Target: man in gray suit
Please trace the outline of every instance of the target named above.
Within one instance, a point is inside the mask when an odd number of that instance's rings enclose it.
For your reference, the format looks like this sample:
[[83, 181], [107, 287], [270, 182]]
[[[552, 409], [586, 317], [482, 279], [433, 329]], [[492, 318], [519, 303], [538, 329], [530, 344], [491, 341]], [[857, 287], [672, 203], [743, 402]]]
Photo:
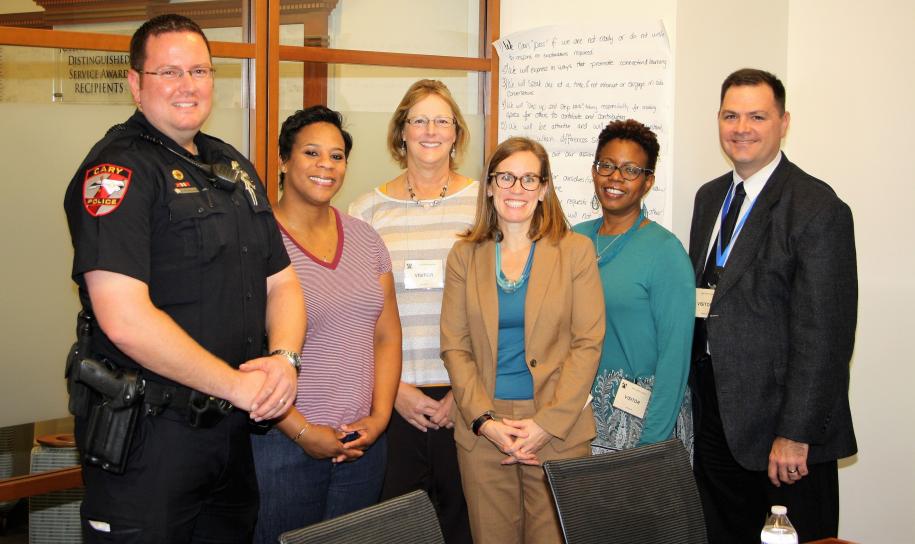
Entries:
[[691, 378], [696, 406], [695, 471], [711, 543], [756, 543], [771, 504], [785, 504], [802, 542], [836, 535], [838, 528], [838, 483], [837, 460], [857, 452], [848, 399], [849, 363], [853, 351], [857, 306], [857, 279], [852, 213], [828, 185], [800, 170], [779, 149], [790, 122], [783, 85], [772, 73], [744, 68], [723, 81], [718, 119], [720, 143], [735, 170], [702, 186], [696, 195], [689, 247], [697, 278], [697, 322]]

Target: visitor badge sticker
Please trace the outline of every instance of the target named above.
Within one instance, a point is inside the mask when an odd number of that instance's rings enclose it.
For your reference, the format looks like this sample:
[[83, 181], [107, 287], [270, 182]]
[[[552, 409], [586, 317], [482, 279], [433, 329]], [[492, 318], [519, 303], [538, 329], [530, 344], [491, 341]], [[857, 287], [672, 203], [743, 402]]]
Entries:
[[650, 391], [627, 380], [623, 379], [621, 381], [613, 402], [613, 407], [626, 412], [638, 418], [643, 418], [646, 410], [651, 393]]
[[696, 310], [695, 317], [704, 319], [708, 317], [710, 307], [714, 294], [715, 290], [711, 288], [696, 288]]
[[434, 259], [428, 260], [422, 260], [415, 259], [405, 261], [404, 272], [404, 285], [405, 289], [432, 289], [443, 288], [444, 284], [444, 274], [443, 261]]

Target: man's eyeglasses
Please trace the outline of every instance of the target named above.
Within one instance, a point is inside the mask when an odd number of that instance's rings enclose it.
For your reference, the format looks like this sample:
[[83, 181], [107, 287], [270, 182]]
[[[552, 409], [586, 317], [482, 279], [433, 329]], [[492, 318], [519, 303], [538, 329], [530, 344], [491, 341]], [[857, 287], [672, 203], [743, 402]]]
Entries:
[[630, 164], [618, 166], [608, 161], [607, 162], [595, 161], [593, 165], [597, 173], [602, 176], [611, 176], [615, 171], [619, 170], [621, 176], [624, 180], [633, 181], [639, 178], [643, 173], [647, 175], [653, 173], [652, 169], [643, 168]]
[[431, 120], [426, 117], [415, 117], [405, 119], [406, 124], [418, 129], [424, 129], [431, 123], [436, 127], [440, 129], [447, 129], [455, 126], [456, 122], [455, 118], [441, 117], [437, 117]]
[[215, 72], [215, 68], [211, 67], [198, 67], [192, 68], [186, 71], [182, 69], [174, 67], [162, 68], [156, 71], [141, 71], [140, 73], [148, 75], [154, 75], [166, 80], [176, 80], [182, 78], [186, 73], [190, 74], [193, 79], [200, 80], [204, 80], [210, 78]]
[[519, 177], [509, 172], [494, 172], [489, 175], [490, 179], [494, 178], [496, 183], [500, 188], [507, 189], [511, 189], [519, 179], [523, 189], [529, 191], [534, 191], [539, 189], [542, 179], [540, 176], [532, 174], [526, 174]]

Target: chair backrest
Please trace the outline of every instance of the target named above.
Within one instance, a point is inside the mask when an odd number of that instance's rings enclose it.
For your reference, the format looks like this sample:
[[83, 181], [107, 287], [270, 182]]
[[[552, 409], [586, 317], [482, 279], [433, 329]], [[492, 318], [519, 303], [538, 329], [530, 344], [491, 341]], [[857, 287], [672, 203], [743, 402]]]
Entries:
[[677, 544], [707, 544], [707, 538], [700, 500], [686, 450], [677, 438], [660, 443], [596, 456], [545, 462], [544, 467], [558, 511], [566, 544], [630, 543]]
[[431, 501], [425, 491], [418, 490], [354, 512], [300, 529], [283, 533], [279, 538], [280, 544], [398, 544], [419, 543], [444, 544], [443, 538], [437, 517]]

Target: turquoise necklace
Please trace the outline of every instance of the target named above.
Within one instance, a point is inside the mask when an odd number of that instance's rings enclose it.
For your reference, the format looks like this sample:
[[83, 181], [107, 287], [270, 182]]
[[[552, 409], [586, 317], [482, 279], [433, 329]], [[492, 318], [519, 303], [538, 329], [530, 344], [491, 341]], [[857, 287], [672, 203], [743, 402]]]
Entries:
[[496, 242], [496, 278], [498, 286], [506, 293], [512, 293], [523, 287], [529, 276], [536, 242], [532, 242], [528, 257], [523, 271], [520, 277], [516, 281], [508, 280], [502, 271], [501, 245], [500, 242]]

